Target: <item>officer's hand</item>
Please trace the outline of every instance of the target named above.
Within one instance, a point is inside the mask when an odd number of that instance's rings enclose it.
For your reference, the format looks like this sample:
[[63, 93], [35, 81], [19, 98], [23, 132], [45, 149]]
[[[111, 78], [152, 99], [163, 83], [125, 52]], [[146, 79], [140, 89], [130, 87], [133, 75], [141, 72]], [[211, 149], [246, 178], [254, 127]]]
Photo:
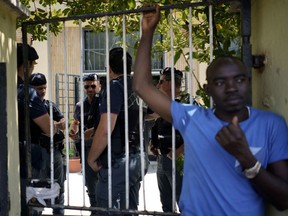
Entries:
[[225, 150], [236, 158], [240, 163], [241, 165], [241, 161], [253, 160], [255, 158], [254, 157], [249, 148], [249, 146], [244, 133], [239, 125], [237, 116], [233, 117], [232, 121], [229, 125], [222, 127], [222, 129], [217, 133], [215, 137], [218, 142]]
[[70, 129], [69, 133], [69, 137], [74, 140], [77, 140], [78, 138], [78, 132], [77, 132], [72, 129]]
[[87, 140], [93, 138], [94, 132], [94, 128], [90, 128], [86, 130], [85, 129], [84, 135], [84, 139]]
[[96, 161], [92, 162], [88, 160], [88, 163], [92, 170], [96, 172], [98, 172], [102, 167], [103, 166], [97, 163], [99, 162]]
[[150, 140], [150, 151], [154, 154], [152, 155], [158, 156], [159, 154], [158, 148], [154, 146], [152, 142]]
[[64, 130], [65, 128], [65, 122], [66, 124], [65, 118], [62, 118], [62, 120], [61, 118], [59, 122], [55, 122], [54, 124], [56, 127], [57, 128], [61, 130]]

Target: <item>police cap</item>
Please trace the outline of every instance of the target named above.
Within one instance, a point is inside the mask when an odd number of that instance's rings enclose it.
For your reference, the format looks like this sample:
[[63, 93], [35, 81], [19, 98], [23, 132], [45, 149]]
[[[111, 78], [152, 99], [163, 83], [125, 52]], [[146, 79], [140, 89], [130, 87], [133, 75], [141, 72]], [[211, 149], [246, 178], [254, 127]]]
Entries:
[[[183, 75], [182, 71], [178, 70], [175, 67], [174, 70], [175, 84], [177, 87], [181, 86], [181, 83]], [[172, 80], [171, 79], [171, 67], [167, 67], [165, 68], [160, 71], [160, 75], [165, 75], [165, 79], [168, 81]]]
[[[19, 68], [23, 63], [23, 45], [22, 43], [18, 43], [17, 46], [17, 68]], [[39, 57], [35, 49], [27, 44], [28, 54], [28, 61], [33, 61], [38, 59]]]
[[83, 81], [97, 81], [98, 80], [98, 76], [95, 74], [88, 74], [83, 77]]
[[33, 73], [30, 77], [30, 85], [34, 86], [38, 86], [45, 85], [47, 83], [45, 75], [41, 73]]

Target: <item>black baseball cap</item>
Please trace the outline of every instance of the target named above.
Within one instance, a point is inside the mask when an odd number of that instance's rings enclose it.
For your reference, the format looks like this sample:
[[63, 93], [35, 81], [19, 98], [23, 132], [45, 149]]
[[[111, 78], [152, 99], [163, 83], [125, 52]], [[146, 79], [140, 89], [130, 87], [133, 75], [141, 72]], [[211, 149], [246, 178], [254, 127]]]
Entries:
[[[17, 68], [19, 68], [23, 63], [23, 45], [22, 43], [18, 43], [17, 46]], [[35, 49], [29, 45], [27, 43], [28, 51], [28, 61], [33, 61], [39, 59], [39, 57]]]
[[[171, 67], [167, 67], [163, 69], [160, 71], [161, 76], [162, 75], [166, 75], [167, 77], [167, 75], [171, 77], [171, 73], [172, 71]], [[176, 78], [182, 78], [183, 76], [183, 75], [182, 71], [178, 70], [175, 68], [174, 69], [174, 74]]]
[[[181, 86], [181, 80], [182, 82], [183, 75], [182, 71], [178, 70], [179, 69], [174, 68], [174, 72], [175, 82], [176, 86]], [[171, 75], [172, 71], [171, 67], [167, 67], [165, 68], [160, 71], [160, 75], [165, 75], [165, 79], [168, 81], [172, 80], [171, 79]]]
[[84, 75], [83, 80], [84, 81], [97, 81], [98, 80], [98, 76], [95, 74], [86, 74], [88, 75]]
[[45, 85], [47, 82], [45, 75], [41, 73], [33, 73], [30, 77], [29, 84], [30, 82], [30, 85], [34, 86], [38, 86]]

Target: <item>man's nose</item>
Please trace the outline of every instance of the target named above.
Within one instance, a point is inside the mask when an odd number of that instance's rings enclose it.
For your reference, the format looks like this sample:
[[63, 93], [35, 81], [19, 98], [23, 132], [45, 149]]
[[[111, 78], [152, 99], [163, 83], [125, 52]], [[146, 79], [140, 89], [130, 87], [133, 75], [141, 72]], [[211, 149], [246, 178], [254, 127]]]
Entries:
[[227, 80], [226, 83], [225, 88], [226, 92], [233, 92], [238, 90], [236, 83], [234, 80]]

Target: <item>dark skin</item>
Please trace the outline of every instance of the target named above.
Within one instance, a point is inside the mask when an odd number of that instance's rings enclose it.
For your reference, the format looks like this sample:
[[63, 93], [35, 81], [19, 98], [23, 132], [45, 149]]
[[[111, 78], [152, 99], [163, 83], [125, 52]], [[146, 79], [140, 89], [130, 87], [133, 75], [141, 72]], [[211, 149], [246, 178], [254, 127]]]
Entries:
[[[215, 138], [222, 147], [230, 154], [236, 158], [244, 169], [250, 168], [254, 166], [257, 160], [251, 152], [245, 135], [238, 123], [243, 121], [249, 117], [246, 106], [249, 94], [249, 80], [246, 73], [241, 64], [231, 64], [229, 63], [217, 68], [213, 72], [207, 74], [207, 78], [208, 82], [205, 88], [207, 92], [213, 99], [216, 106], [215, 115], [220, 119], [230, 123], [226, 126], [224, 126], [217, 134]], [[160, 14], [159, 7], [156, 5], [156, 12], [150, 12], [143, 15], [142, 26], [142, 35], [139, 46], [134, 67], [134, 71], [133, 86], [134, 90], [148, 105], [153, 110], [166, 120], [172, 123], [171, 110], [171, 100], [164, 94], [160, 91], [152, 84], [151, 66], [151, 50], [153, 34], [160, 19]], [[287, 160], [282, 160], [268, 165], [266, 169], [261, 167], [260, 171], [256, 177], [250, 180], [251, 183], [258, 192], [260, 194], [274, 205], [278, 210], [284, 210], [288, 208], [288, 164]]]

